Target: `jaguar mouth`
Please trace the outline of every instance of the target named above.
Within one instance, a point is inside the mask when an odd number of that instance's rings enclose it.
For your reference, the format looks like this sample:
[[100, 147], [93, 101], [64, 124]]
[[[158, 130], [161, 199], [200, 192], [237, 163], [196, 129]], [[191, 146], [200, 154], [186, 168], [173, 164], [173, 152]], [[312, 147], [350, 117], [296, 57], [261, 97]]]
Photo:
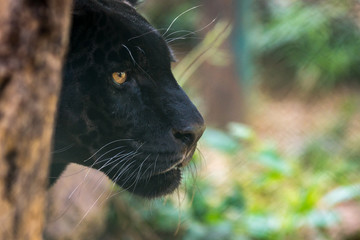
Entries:
[[180, 163], [177, 163], [170, 167], [166, 169], [155, 174], [153, 175], [159, 175], [164, 174], [173, 170], [179, 170], [185, 166], [182, 162], [183, 162], [181, 159]]
[[163, 172], [155, 174], [145, 178], [141, 178], [134, 182], [124, 183], [119, 182], [118, 184], [125, 189], [137, 195], [148, 198], [152, 198], [161, 196], [172, 193], [179, 186], [181, 182], [182, 176], [182, 170], [178, 167], [174, 167]]
[[148, 198], [152, 198], [161, 196], [166, 195], [171, 193], [178, 188], [181, 182], [182, 176], [182, 170], [190, 161], [192, 157], [192, 154], [187, 154], [183, 156], [171, 166], [165, 169], [166, 170], [161, 170], [150, 175], [144, 176], [142, 177], [129, 179], [126, 181], [121, 180], [117, 182], [119, 186], [137, 195]]
[[122, 161], [120, 160], [116, 168], [110, 165], [105, 168], [101, 169], [103, 172], [107, 172], [107, 175], [123, 189], [145, 198], [153, 198], [163, 196], [171, 193], [178, 188], [181, 182], [183, 169], [190, 161], [195, 150], [192, 150], [181, 155], [177, 153], [173, 154], [156, 154], [152, 153], [151, 155], [157, 157], [149, 157], [150, 153], [144, 152], [130, 160]]

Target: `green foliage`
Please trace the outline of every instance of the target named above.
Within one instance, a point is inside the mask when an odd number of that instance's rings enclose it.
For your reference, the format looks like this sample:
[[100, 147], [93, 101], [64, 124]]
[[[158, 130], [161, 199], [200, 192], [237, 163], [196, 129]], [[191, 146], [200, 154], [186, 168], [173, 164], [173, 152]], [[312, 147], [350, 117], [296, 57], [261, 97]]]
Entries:
[[[309, 139], [299, 154], [292, 156], [285, 155], [274, 143], [262, 141], [248, 125], [230, 122], [226, 131], [208, 127], [202, 138], [203, 144], [212, 149], [223, 153], [229, 161], [221, 164], [227, 168], [226, 180], [200, 175], [193, 178], [191, 170], [184, 175], [185, 186], [175, 196], [162, 200], [153, 200], [149, 203], [130, 196], [124, 198], [129, 206], [163, 239], [207, 240], [211, 239], [234, 240], [270, 240], [305, 239], [304, 234], [312, 231], [315, 239], [329, 239], [326, 235], [326, 229], [338, 224], [341, 220], [334, 208], [337, 204], [352, 200], [360, 200], [360, 160], [360, 142], [348, 144], [347, 134], [352, 117], [356, 112], [358, 103], [350, 99], [343, 107], [341, 114], [325, 132]], [[257, 30], [252, 40], [261, 58], [269, 58], [273, 61], [282, 60], [285, 66], [293, 71], [295, 77], [291, 79], [305, 90], [313, 90], [322, 87], [331, 88], [343, 80], [360, 77], [360, 31], [348, 16], [348, 6], [344, 5], [334, 7], [329, 1], [325, 4], [316, 2], [310, 5], [297, 3], [283, 7], [276, 5], [270, 5], [268, 19]], [[232, 26], [225, 22], [219, 21], [200, 44], [175, 67], [174, 73], [181, 84], [185, 84], [204, 61], [216, 55], [221, 45], [231, 32]], [[201, 156], [198, 152], [194, 157], [195, 165], [200, 166]], [[172, 21], [176, 15], [192, 6], [185, 7], [166, 21]], [[111, 219], [117, 219], [110, 213]]]
[[[350, 175], [353, 169], [348, 168], [347, 149], [343, 132], [347, 128], [343, 126], [338, 130], [339, 121], [334, 121], [334, 125], [323, 136], [324, 141], [338, 141], [343, 140], [344, 146], [337, 148], [328, 148], [324, 150], [324, 146], [317, 141], [311, 142], [298, 156], [290, 157], [282, 154], [274, 144], [261, 141], [253, 130], [245, 125], [237, 123], [230, 123], [227, 132], [209, 128], [203, 136], [203, 143], [226, 154], [232, 160], [228, 163], [223, 163], [229, 170], [226, 183], [219, 183], [220, 180], [205, 176], [193, 177], [189, 172], [184, 176], [185, 186], [176, 197], [164, 200], [155, 200], [151, 202], [151, 206], [143, 206], [142, 201], [133, 199], [128, 203], [133, 206], [160, 236], [171, 236], [171, 239], [206, 240], [211, 239], [248, 240], [252, 239], [259, 240], [304, 239], [303, 233], [311, 229], [316, 229], [315, 233], [320, 237], [326, 237], [326, 229], [339, 223], [341, 219], [333, 207], [340, 203], [352, 200], [360, 199], [360, 185], [351, 182], [360, 182], [360, 177]], [[199, 162], [198, 153], [194, 161]], [[332, 129], [337, 129], [335, 136]], [[348, 114], [346, 110], [344, 115]]]
[[209, 129], [204, 133], [203, 137], [204, 141], [210, 146], [216, 149], [226, 152], [230, 154], [238, 151], [239, 145], [235, 138], [219, 130], [213, 129]]
[[360, 198], [360, 184], [356, 184], [354, 185], [346, 186], [342, 186], [335, 189], [330, 192], [324, 196], [323, 200], [327, 205], [332, 206], [333, 206], [342, 202]]
[[294, 72], [294, 78], [286, 81], [293, 80], [300, 87], [304, 90], [312, 90], [322, 88], [332, 88], [338, 83], [345, 80], [359, 79], [360, 75], [359, 67], [360, 61], [360, 31], [353, 18], [349, 16], [350, 6], [345, 2], [343, 3], [327, 1], [314, 4], [305, 4], [301, 2], [292, 3], [291, 5], [283, 6], [275, 4], [270, 4], [274, 1], [269, 1], [269, 13], [270, 17], [265, 22], [260, 24], [257, 32], [253, 38], [258, 55], [264, 58], [277, 62], [281, 60], [283, 65]]

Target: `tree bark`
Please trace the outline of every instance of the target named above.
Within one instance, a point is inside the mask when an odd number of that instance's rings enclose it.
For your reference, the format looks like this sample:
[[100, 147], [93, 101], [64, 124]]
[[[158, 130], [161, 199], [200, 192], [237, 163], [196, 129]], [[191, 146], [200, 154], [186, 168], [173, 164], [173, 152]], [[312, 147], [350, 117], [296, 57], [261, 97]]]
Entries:
[[0, 0], [0, 7], [0, 240], [22, 239], [42, 239], [43, 220], [49, 159], [54, 118], [61, 81], [61, 67], [67, 43], [70, 18], [71, 0]]

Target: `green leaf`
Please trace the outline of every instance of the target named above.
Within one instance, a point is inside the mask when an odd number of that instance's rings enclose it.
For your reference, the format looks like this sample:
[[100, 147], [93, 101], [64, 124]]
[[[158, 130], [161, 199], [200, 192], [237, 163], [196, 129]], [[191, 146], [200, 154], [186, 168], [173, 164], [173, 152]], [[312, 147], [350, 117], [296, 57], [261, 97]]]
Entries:
[[331, 191], [323, 197], [323, 201], [330, 206], [333, 206], [342, 202], [348, 201], [360, 197], [360, 184], [354, 184], [356, 185], [344, 186], [335, 189]]
[[246, 200], [241, 188], [240, 187], [236, 187], [231, 193], [229, 196], [224, 197], [224, 199], [220, 205], [219, 207], [219, 211], [223, 212], [227, 209], [231, 207], [239, 211], [244, 211], [246, 207]]
[[339, 216], [333, 211], [328, 211], [314, 210], [307, 214], [307, 222], [310, 226], [319, 227], [329, 227], [339, 222]]
[[290, 175], [291, 171], [291, 169], [289, 165], [280, 157], [278, 153], [273, 150], [266, 150], [259, 153], [258, 160], [263, 166], [265, 166], [271, 170], [274, 171], [278, 172], [284, 175]]
[[236, 138], [243, 140], [249, 140], [253, 139], [255, 135], [253, 130], [249, 127], [246, 125], [240, 123], [232, 122], [228, 124], [229, 133]]
[[249, 215], [247, 218], [246, 222], [247, 228], [251, 235], [257, 238], [265, 238], [279, 230], [281, 225], [279, 220], [273, 216], [259, 215]]
[[232, 137], [222, 131], [210, 128], [208, 128], [205, 132], [202, 138], [203, 141], [209, 146], [227, 153], [233, 153], [237, 151], [240, 147], [239, 143]]

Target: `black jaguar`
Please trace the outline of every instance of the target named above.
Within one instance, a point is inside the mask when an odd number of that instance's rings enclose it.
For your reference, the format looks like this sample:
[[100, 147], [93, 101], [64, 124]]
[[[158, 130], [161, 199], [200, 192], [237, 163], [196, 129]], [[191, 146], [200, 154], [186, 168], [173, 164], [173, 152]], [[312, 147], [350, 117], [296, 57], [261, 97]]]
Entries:
[[134, 5], [137, 1], [113, 0], [76, 0], [74, 4], [72, 26], [69, 50], [63, 72], [63, 83], [57, 117], [51, 173], [51, 177], [58, 177], [68, 163], [72, 162], [88, 166], [102, 171], [121, 187], [138, 195], [146, 197], [155, 197], [173, 192], [180, 184], [182, 167], [186, 166], [191, 159], [197, 143], [205, 128], [203, 118], [176, 81], [171, 71], [171, 63], [175, 57], [161, 34], [136, 12]]

